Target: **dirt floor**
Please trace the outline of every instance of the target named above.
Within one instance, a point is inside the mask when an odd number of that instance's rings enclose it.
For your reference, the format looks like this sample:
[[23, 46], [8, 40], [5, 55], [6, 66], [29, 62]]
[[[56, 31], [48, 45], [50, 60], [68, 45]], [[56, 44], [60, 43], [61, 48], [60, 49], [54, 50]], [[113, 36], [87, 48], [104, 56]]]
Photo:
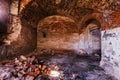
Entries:
[[[66, 54], [62, 53], [62, 54], [51, 55], [49, 54], [45, 54], [42, 56], [38, 58], [44, 61], [42, 62], [46, 62], [43, 64], [50, 65], [55, 65], [59, 66], [60, 70], [60, 72], [61, 70], [63, 75], [62, 76], [63, 80], [116, 80], [116, 79], [104, 73], [106, 72], [101, 68], [99, 66], [99, 61], [100, 63], [99, 59], [100, 61], [99, 57], [91, 56], [82, 56], [75, 54]], [[46, 56], [50, 56], [48, 57], [46, 59]]]
[[[86, 56], [82, 56], [75, 54], [68, 53], [54, 54], [49, 54], [45, 53], [45, 54], [35, 56], [37, 57], [35, 58], [39, 61], [38, 62], [37, 64], [33, 64], [31, 65], [36, 65], [40, 64], [41, 65], [45, 65], [47, 72], [50, 68], [51, 71], [54, 70], [58, 71], [60, 73], [59, 76], [55, 77], [48, 75], [46, 75], [47, 73], [43, 71], [42, 74], [38, 74], [37, 76], [34, 76], [27, 74], [25, 76], [18, 74], [16, 78], [15, 74], [13, 77], [13, 72], [17, 71], [15, 70], [16, 68], [12, 66], [1, 65], [0, 68], [0, 80], [118, 80], [109, 75], [105, 74], [105, 71], [101, 68], [99, 66], [99, 59], [100, 61], [99, 57], [91, 56], [91, 57]], [[22, 71], [25, 73], [24, 67], [23, 66]], [[44, 70], [42, 69], [41, 69], [39, 70]], [[19, 68], [18, 66], [17, 69]]]

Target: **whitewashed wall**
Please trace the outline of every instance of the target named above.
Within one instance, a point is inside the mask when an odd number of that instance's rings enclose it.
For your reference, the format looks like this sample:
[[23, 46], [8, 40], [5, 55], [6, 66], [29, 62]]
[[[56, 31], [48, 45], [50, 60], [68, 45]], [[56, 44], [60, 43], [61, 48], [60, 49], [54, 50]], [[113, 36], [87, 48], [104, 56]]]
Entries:
[[116, 29], [106, 30], [102, 31], [101, 34], [102, 34], [101, 37], [102, 41], [101, 39], [102, 43], [102, 48], [101, 46], [102, 50], [102, 58], [100, 64], [100, 66], [104, 68], [108, 74], [110, 74], [114, 76], [120, 80], [120, 28], [114, 28]]

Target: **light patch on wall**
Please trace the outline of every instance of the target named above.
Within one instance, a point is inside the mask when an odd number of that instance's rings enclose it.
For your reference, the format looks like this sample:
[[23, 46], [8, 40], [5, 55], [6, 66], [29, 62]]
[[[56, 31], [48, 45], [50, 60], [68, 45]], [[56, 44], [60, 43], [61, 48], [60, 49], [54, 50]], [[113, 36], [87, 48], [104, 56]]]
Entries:
[[23, 0], [21, 1], [20, 12], [21, 12], [31, 0]]
[[20, 1], [15, 1], [11, 4], [10, 9], [10, 13], [16, 15], [18, 15], [18, 2]]
[[4, 41], [6, 45], [10, 45], [11, 43], [12, 42], [17, 40], [19, 35], [20, 35], [21, 29], [21, 22], [19, 17], [17, 16], [12, 16], [11, 19], [11, 23], [9, 24], [10, 26], [8, 29], [9, 36], [8, 34], [7, 37]]
[[[114, 28], [116, 29], [106, 30], [102, 31], [102, 37], [101, 35], [102, 43], [101, 47], [102, 49], [102, 59], [100, 63], [100, 66], [104, 68], [107, 73], [112, 75], [119, 79], [120, 79], [120, 52], [119, 54], [120, 50], [120, 35], [119, 37], [120, 33], [120, 28]], [[107, 64], [109, 65], [106, 65]]]
[[56, 4], [60, 4], [61, 2], [61, 0], [56, 0]]
[[8, 6], [7, 2], [3, 1], [0, 1], [0, 21], [4, 21], [7, 17], [8, 13]]

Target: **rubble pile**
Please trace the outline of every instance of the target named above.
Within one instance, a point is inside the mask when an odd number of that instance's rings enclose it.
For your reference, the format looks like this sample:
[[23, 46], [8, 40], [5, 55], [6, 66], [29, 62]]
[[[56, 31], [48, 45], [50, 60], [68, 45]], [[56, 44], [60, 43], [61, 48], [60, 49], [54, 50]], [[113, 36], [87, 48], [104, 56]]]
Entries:
[[53, 77], [56, 77], [54, 73], [51, 74], [52, 70], [51, 72], [51, 69], [54, 69], [53, 73], [54, 72], [59, 69], [58, 67], [53, 65], [49, 66], [49, 69], [47, 65], [44, 65], [42, 61], [38, 61], [35, 56], [31, 56], [27, 57], [23, 56], [18, 57], [20, 58], [15, 58], [14, 60], [10, 60], [2, 61], [0, 63], [0, 80], [49, 80], [51, 79], [47, 76], [52, 76], [53, 74]]
[[12, 60], [1, 61], [0, 64], [0, 80], [117, 80], [112, 77], [106, 74], [105, 73], [103, 69], [98, 66], [99, 64], [99, 62], [95, 59], [82, 56], [82, 57], [75, 54], [49, 54], [45, 53], [47, 54], [36, 56], [24, 56], [22, 55]]

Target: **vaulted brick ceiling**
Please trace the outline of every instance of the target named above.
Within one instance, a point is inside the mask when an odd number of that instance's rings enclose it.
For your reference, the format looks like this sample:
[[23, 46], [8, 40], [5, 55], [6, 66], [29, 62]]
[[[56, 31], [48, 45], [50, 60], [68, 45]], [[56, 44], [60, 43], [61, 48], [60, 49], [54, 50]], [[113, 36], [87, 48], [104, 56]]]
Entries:
[[71, 19], [67, 17], [61, 16], [51, 16], [49, 17], [48, 17], [44, 19], [39, 22], [38, 31], [40, 31], [44, 32], [42, 31], [46, 32], [50, 34], [50, 33], [54, 34], [58, 34], [63, 35], [70, 33], [77, 33], [78, 31], [78, 29], [76, 28], [78, 28], [74, 21], [74, 20]]
[[61, 15], [69, 17], [72, 19], [74, 19], [76, 21], [80, 20], [84, 15], [94, 13], [92, 12], [97, 12], [101, 13], [105, 11], [106, 10], [114, 10], [118, 8], [120, 8], [120, 0], [21, 0], [22, 2], [21, 1], [22, 7], [22, 13], [21, 11], [22, 17], [22, 21], [23, 19], [24, 24], [30, 25], [34, 27], [36, 27], [37, 26], [39, 21], [44, 18], [48, 16], [55, 15]]

